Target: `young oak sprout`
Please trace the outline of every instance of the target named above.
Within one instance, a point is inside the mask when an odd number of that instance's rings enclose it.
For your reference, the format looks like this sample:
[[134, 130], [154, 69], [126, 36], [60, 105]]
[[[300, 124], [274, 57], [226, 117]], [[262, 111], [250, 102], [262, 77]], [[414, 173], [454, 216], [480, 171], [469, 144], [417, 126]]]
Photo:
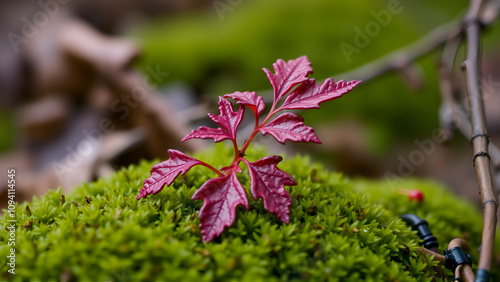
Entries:
[[[208, 164], [189, 156], [178, 150], [168, 149], [169, 159], [153, 166], [150, 177], [146, 179], [137, 199], [159, 193], [165, 185], [170, 186], [180, 174], [184, 175], [189, 169], [196, 165], [203, 165], [218, 175], [204, 183], [192, 196], [192, 200], [202, 199], [204, 203], [199, 213], [200, 225], [203, 241], [208, 242], [223, 232], [225, 227], [233, 224], [236, 217], [236, 207], [242, 204], [248, 211], [249, 203], [245, 189], [239, 181], [235, 173], [242, 173], [238, 163], [243, 162], [248, 168], [251, 182], [250, 187], [251, 194], [255, 201], [261, 197], [265, 210], [276, 215], [279, 220], [288, 224], [292, 199], [284, 187], [297, 185], [296, 181], [287, 173], [277, 168], [277, 164], [282, 161], [282, 156], [269, 156], [254, 162], [248, 161], [244, 156], [249, 145], [259, 132], [264, 135], [269, 134], [282, 144], [287, 140], [295, 142], [308, 142], [321, 143], [311, 127], [305, 125], [302, 117], [294, 113], [286, 112], [271, 120], [275, 115], [284, 110], [315, 109], [319, 108], [319, 104], [342, 96], [362, 81], [341, 81], [335, 83], [330, 77], [318, 86], [315, 80], [308, 77], [312, 70], [306, 55], [293, 60], [285, 61], [280, 59], [273, 64], [274, 74], [267, 69], [263, 68], [274, 90], [274, 101], [266, 117], [260, 122], [261, 115], [265, 108], [264, 100], [254, 92], [236, 92], [219, 97], [219, 107], [220, 115], [207, 114], [220, 128], [200, 127], [184, 137], [182, 141], [194, 138], [201, 139], [212, 139], [216, 142], [230, 139], [234, 148], [234, 159], [230, 165], [219, 170]], [[242, 120], [246, 108], [250, 108], [255, 117], [255, 126], [253, 132], [240, 148], [236, 141], [238, 127]], [[240, 108], [235, 112], [229, 98], [234, 99]], [[277, 104], [284, 98], [283, 104]]]

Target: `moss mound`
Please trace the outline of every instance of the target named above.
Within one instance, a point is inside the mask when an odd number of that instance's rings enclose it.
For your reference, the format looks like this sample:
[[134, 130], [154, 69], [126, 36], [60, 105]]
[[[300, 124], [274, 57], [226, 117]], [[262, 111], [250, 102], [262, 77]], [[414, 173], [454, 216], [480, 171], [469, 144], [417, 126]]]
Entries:
[[[6, 216], [1, 217], [0, 260], [2, 280], [158, 281], [200, 281], [225, 280], [244, 281], [305, 280], [360, 281], [427, 281], [433, 279], [432, 260], [418, 252], [419, 238], [398, 218], [402, 213], [413, 212], [429, 221], [431, 229], [439, 239], [442, 249], [453, 237], [466, 237], [476, 251], [480, 240], [481, 218], [471, 205], [457, 199], [436, 183], [413, 180], [402, 181], [399, 186], [417, 187], [425, 192], [426, 198], [422, 204], [410, 203], [408, 199], [395, 193], [384, 181], [376, 182], [360, 180], [348, 182], [341, 174], [328, 172], [305, 157], [286, 158], [278, 167], [288, 172], [297, 180], [298, 185], [288, 189], [294, 200], [289, 225], [284, 224], [263, 209], [261, 203], [254, 202], [249, 194], [251, 211], [239, 207], [236, 224], [210, 243], [202, 243], [197, 213], [203, 202], [189, 200], [198, 187], [214, 174], [204, 167], [196, 167], [158, 194], [139, 201], [134, 200], [153, 163], [147, 162], [124, 169], [108, 178], [82, 185], [68, 195], [62, 195], [60, 190], [49, 192], [41, 198], [17, 206], [16, 255], [16, 275], [8, 274], [7, 255], [9, 254], [7, 220]], [[231, 148], [216, 146], [213, 150], [196, 155], [200, 159], [222, 167], [231, 156]], [[253, 150], [247, 158], [252, 161], [264, 156], [263, 150]], [[245, 187], [249, 187], [249, 180], [244, 170], [240, 178]], [[451, 202], [459, 202], [452, 211], [444, 207]], [[473, 251], [472, 258], [477, 263], [477, 252]]]

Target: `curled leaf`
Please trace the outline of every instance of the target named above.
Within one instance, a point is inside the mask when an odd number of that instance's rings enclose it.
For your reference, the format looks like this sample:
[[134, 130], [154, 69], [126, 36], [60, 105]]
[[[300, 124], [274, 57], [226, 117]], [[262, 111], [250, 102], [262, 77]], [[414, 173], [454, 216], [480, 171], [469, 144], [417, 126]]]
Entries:
[[250, 108], [258, 118], [259, 114], [260, 115], [265, 108], [265, 104], [263, 99], [261, 96], [257, 96], [255, 92], [240, 92], [238, 91], [231, 94], [227, 94], [222, 97], [227, 98], [231, 98], [237, 101], [237, 104], [244, 105]]

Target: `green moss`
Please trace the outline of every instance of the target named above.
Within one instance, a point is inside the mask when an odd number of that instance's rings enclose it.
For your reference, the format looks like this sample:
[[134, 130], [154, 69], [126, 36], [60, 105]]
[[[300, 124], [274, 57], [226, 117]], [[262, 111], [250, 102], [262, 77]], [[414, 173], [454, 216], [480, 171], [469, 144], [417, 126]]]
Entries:
[[[283, 224], [271, 214], [264, 211], [261, 203], [252, 201], [249, 212], [239, 206], [236, 224], [210, 243], [202, 243], [197, 213], [203, 202], [189, 200], [198, 187], [214, 174], [204, 167], [196, 167], [157, 194], [140, 201], [134, 200], [153, 163], [147, 162], [121, 170], [108, 178], [80, 186], [70, 194], [62, 197], [61, 190], [49, 192], [40, 198], [17, 206], [16, 276], [8, 276], [6, 258], [10, 249], [7, 245], [8, 232], [5, 228], [8, 223], [5, 216], [1, 218], [0, 255], [1, 279], [48, 281], [63, 279], [94, 281], [124, 280], [128, 281], [177, 280], [198, 281], [224, 280], [241, 281], [307, 280], [358, 281], [427, 281], [433, 279], [432, 260], [418, 252], [419, 238], [398, 218], [401, 213], [413, 212], [427, 219], [443, 247], [451, 238], [467, 236], [475, 251], [478, 247], [481, 229], [480, 216], [469, 204], [458, 200], [438, 184], [426, 181], [410, 180], [398, 183], [402, 186], [418, 187], [426, 193], [427, 198], [420, 206], [393, 192], [387, 183], [358, 180], [349, 182], [338, 173], [329, 172], [305, 157], [285, 158], [279, 167], [288, 172], [297, 180], [298, 185], [288, 189], [294, 200], [289, 225]], [[212, 150], [198, 154], [198, 158], [221, 167], [231, 158], [231, 148], [217, 146]], [[252, 161], [264, 156], [263, 149], [249, 151], [248, 159]], [[445, 206], [455, 201], [461, 203], [452, 211], [447, 210]], [[241, 175], [241, 181], [247, 188], [249, 180], [245, 171]], [[34, 221], [31, 227], [20, 227], [30, 220]], [[473, 251], [473, 260], [477, 263], [477, 252]]]

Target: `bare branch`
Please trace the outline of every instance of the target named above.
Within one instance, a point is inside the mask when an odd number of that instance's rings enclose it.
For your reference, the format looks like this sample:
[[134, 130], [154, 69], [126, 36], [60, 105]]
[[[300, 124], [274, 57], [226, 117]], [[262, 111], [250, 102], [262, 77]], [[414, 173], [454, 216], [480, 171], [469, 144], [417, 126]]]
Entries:
[[493, 255], [494, 242], [496, 227], [496, 212], [498, 205], [496, 197], [493, 191], [491, 174], [490, 173], [490, 157], [488, 153], [488, 144], [489, 140], [486, 128], [486, 123], [480, 78], [480, 23], [479, 18], [482, 0], [471, 0], [469, 10], [464, 20], [464, 31], [466, 38], [467, 59], [462, 63], [462, 66], [466, 77], [467, 87], [467, 94], [470, 112], [471, 124], [471, 141], [473, 146], [474, 156], [473, 160], [474, 162], [479, 183], [479, 189], [481, 194], [483, 205], [483, 225], [482, 246], [478, 266], [478, 271], [485, 271], [489, 274]]
[[411, 44], [384, 56], [372, 62], [350, 71], [336, 75], [334, 76], [336, 77], [347, 80], [355, 78], [364, 82], [365, 83], [387, 72], [404, 68], [415, 60], [426, 54], [445, 43], [450, 37], [457, 37], [460, 33], [460, 20], [456, 19], [434, 29], [423, 37]]
[[[490, 273], [494, 242], [496, 221], [496, 212], [498, 204], [493, 188], [489, 162], [491, 157], [496, 171], [500, 170], [500, 150], [488, 141], [480, 80], [479, 64], [480, 52], [479, 42], [480, 38], [480, 28], [492, 24], [499, 15], [500, 7], [500, 1], [489, 1], [483, 5], [482, 0], [471, 0], [466, 16], [463, 20], [454, 20], [435, 29], [416, 42], [370, 63], [358, 68], [336, 76], [343, 79], [355, 78], [367, 82], [389, 71], [404, 71], [412, 62], [447, 42], [440, 67], [440, 75], [442, 80], [440, 84], [443, 100], [441, 111], [441, 121], [450, 138], [453, 124], [458, 126], [459, 130], [466, 135], [472, 134], [471, 140], [474, 151], [474, 161], [484, 208], [484, 221], [482, 241], [482, 248], [478, 268], [485, 273]], [[470, 112], [470, 120], [460, 106], [454, 101], [453, 66], [457, 51], [462, 35], [466, 35], [467, 58], [463, 63], [467, 84], [467, 93]], [[487, 153], [489, 148], [492, 154]]]
[[[461, 36], [463, 23], [463, 18], [460, 14], [457, 18], [434, 29], [424, 36], [413, 43], [357, 68], [334, 76], [336, 78], [347, 80], [357, 79], [365, 83], [387, 72], [402, 69], [409, 65], [417, 59], [441, 46], [449, 39]], [[499, 15], [500, 9], [500, 0], [486, 2], [484, 7], [477, 16], [477, 20], [485, 27], [492, 25]]]

